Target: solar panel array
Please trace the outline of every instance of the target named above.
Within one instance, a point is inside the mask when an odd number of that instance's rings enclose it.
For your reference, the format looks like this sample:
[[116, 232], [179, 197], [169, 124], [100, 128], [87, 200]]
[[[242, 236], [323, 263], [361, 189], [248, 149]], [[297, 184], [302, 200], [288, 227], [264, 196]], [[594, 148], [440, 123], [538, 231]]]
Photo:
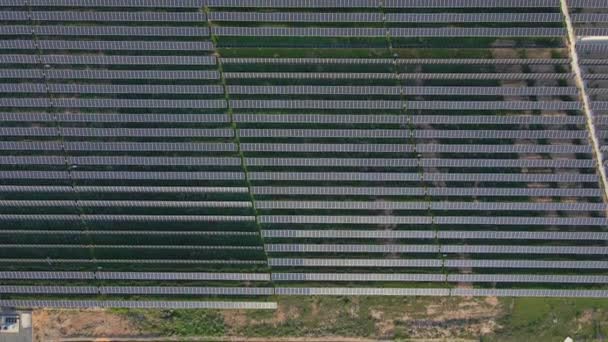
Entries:
[[[2, 54], [0, 58], [0, 123], [2, 154], [0, 158], [1, 189], [0, 220], [4, 223], [0, 233], [0, 278], [25, 281], [24, 287], [0, 288], [3, 293], [37, 293], [37, 298], [50, 293], [71, 293], [80, 295], [121, 294], [126, 292], [113, 288], [34, 287], [37, 279], [83, 279], [94, 285], [106, 279], [117, 285], [130, 280], [172, 282], [176, 289], [135, 288], [133, 293], [190, 296], [198, 295], [228, 297], [235, 293], [266, 295], [271, 277], [265, 271], [266, 261], [234, 129], [226, 109], [227, 105], [207, 22], [198, 2], [155, 1], [151, 2], [28, 1], [12, 4], [3, 2], [0, 7]], [[180, 282], [201, 282], [201, 290], [179, 291]], [[125, 270], [125, 266], [143, 272], [132, 275], [110, 272], [116, 269]], [[217, 304], [191, 303], [192, 307], [212, 307]], [[61, 273], [38, 273], [47, 266]], [[154, 304], [178, 308], [188, 303]], [[107, 272], [94, 272], [100, 264]], [[212, 286], [219, 281], [226, 289]], [[213, 273], [219, 268], [226, 269], [224, 273]], [[194, 270], [188, 276], [182, 270]], [[84, 268], [92, 271], [76, 273]]]
[[[94, 296], [214, 297], [288, 295], [456, 295], [605, 296], [590, 289], [605, 282], [607, 217], [588, 128], [564, 40], [565, 30], [559, 1], [491, 0], [324, 1], [226, 0], [58, 0], [4, 1], [0, 6], [0, 200], [0, 293], [8, 305], [52, 306], [273, 308], [273, 303], [95, 301]], [[597, 125], [604, 128], [608, 92], [600, 87], [607, 78], [601, 48], [581, 57], [598, 114]], [[597, 12], [573, 11], [581, 34], [604, 34], [606, 18], [601, 7]], [[84, 301], [19, 302], [25, 293], [36, 293], [35, 299], [71, 293]], [[504, 290], [499, 286], [535, 284], [548, 290]], [[460, 283], [474, 283], [471, 293], [446, 287]], [[602, 7], [590, 1], [568, 1], [571, 6]], [[83, 286], [65, 286], [62, 280], [81, 280]], [[557, 283], [571, 288], [550, 292]], [[608, 130], [600, 133], [608, 146]]]
[[[577, 46], [580, 67], [593, 113], [596, 131], [604, 160], [604, 169], [608, 169], [605, 160], [608, 155], [608, 107], [604, 106], [608, 98], [608, 87], [605, 80], [608, 79], [608, 62], [603, 51], [608, 43], [605, 38], [608, 34], [608, 15], [606, 11], [607, 5], [604, 3], [577, 2], [569, 4], [575, 33], [578, 37]], [[599, 36], [598, 40], [592, 36]]]

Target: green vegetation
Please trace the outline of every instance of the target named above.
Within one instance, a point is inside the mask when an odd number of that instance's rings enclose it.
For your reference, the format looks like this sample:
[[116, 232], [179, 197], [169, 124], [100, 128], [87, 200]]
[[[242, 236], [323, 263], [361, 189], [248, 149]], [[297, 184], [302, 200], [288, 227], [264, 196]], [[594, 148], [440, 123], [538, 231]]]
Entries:
[[225, 326], [224, 321], [221, 315], [218, 311], [210, 310], [151, 310], [135, 309], [131, 310], [123, 309], [113, 309], [112, 311], [118, 314], [123, 315], [142, 330], [152, 335], [165, 336], [221, 336], [225, 334]]
[[600, 337], [608, 335], [608, 300], [604, 299], [579, 298], [575, 299], [567, 298], [518, 298], [514, 299], [502, 299], [508, 313], [499, 323], [504, 326], [498, 334], [483, 340], [487, 341], [562, 341], [567, 335], [578, 341], [599, 341]]
[[504, 341], [562, 341], [568, 335], [578, 341], [599, 341], [601, 336], [608, 336], [608, 299], [510, 298], [416, 297], [306, 297], [278, 297], [279, 309], [275, 311], [260, 310], [242, 311], [187, 310], [113, 310], [139, 327], [145, 334], [161, 336], [207, 336], [212, 337], [229, 336], [268, 337], [325, 337], [332, 336], [386, 338], [400, 340], [428, 338], [471, 339], [491, 342]]

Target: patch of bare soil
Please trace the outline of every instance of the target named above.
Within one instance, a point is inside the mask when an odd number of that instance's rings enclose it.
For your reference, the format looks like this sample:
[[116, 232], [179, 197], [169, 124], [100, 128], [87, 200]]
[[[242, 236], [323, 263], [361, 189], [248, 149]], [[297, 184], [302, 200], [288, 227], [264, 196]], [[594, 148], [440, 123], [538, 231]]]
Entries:
[[403, 312], [402, 317], [387, 317], [381, 309], [370, 310], [370, 315], [376, 322], [375, 326], [379, 337], [388, 337], [393, 334], [396, 326], [404, 327], [405, 331], [410, 338], [426, 340], [436, 338], [451, 339], [466, 336], [479, 336], [491, 334], [501, 327], [496, 322], [501, 316], [503, 311], [497, 298], [493, 297], [483, 298], [462, 298], [455, 302], [450, 299], [443, 300], [439, 303], [430, 304], [426, 306], [426, 312]]
[[102, 310], [52, 310], [41, 309], [33, 311], [32, 318], [32, 322], [34, 330], [34, 342], [48, 342], [57, 341], [65, 337], [78, 336], [104, 337], [125, 336], [136, 336], [141, 335], [141, 331], [129, 321], [118, 315]]

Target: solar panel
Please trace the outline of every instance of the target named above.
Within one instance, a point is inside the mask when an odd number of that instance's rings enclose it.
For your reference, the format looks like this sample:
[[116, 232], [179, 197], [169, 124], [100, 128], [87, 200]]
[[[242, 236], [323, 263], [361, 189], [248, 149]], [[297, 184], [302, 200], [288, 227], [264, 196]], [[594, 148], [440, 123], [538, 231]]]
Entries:
[[355, 281], [363, 282], [380, 281], [402, 281], [406, 282], [415, 281], [429, 282], [432, 281], [445, 281], [446, 276], [441, 274], [426, 274], [404, 273], [272, 273], [272, 281], [349, 281], [347, 282]]
[[[30, 13], [32, 20], [41, 21], [83, 21], [108, 22], [200, 22], [206, 20], [204, 13], [198, 12], [129, 12], [122, 12], [114, 11], [110, 12], [96, 11], [42, 11], [22, 12], [14, 11], [11, 13], [18, 13], [21, 17], [25, 16], [23, 20], [27, 20]], [[174, 2], [170, 7], [174, 7], [178, 4]], [[142, 7], [145, 4], [141, 3]]]
[[259, 137], [282, 138], [288, 137], [297, 138], [403, 138], [407, 138], [411, 136], [417, 138], [486, 139], [520, 139], [524, 138], [533, 139], [586, 139], [587, 133], [581, 130], [572, 131], [560, 130], [453, 130], [443, 130], [439, 129], [425, 130], [415, 130], [411, 132], [401, 129], [376, 129], [372, 130], [358, 129], [261, 129], [240, 129], [238, 134], [242, 137]]
[[[68, 40], [37, 40], [38, 48], [49, 50], [130, 50], [151, 51], [155, 50], [166, 51], [213, 51], [213, 46], [211, 42], [185, 41], [103, 41]], [[34, 45], [30, 42], [16, 47], [19, 48], [34, 48], [32, 47], [24, 47], [23, 45], [29, 46]]]
[[[225, 57], [221, 59], [223, 64], [284, 64], [288, 65], [293, 64], [344, 64], [348, 65], [369, 64], [390, 65], [395, 62], [398, 64], [461, 64], [504, 64], [508, 65], [515, 64], [527, 65], [536, 64], [568, 64], [569, 60], [561, 58], [531, 58], [511, 59], [497, 58], [495, 59], [483, 58], [399, 58], [395, 59], [391, 58], [298, 58], [288, 58], [242, 57]], [[479, 17], [484, 15], [484, 13], [477, 13], [474, 17]], [[274, 15], [274, 13], [264, 13], [263, 15]], [[212, 15], [219, 12], [211, 12]], [[296, 13], [305, 15], [308, 13]], [[226, 13], [234, 13], [232, 12], [223, 12]], [[247, 12], [248, 15], [253, 13]]]
[[[410, 121], [416, 124], [510, 124], [541, 124], [545, 125], [560, 124], [584, 124], [584, 118], [580, 116], [568, 116], [512, 115], [506, 116], [484, 115], [417, 115], [410, 117], [402, 115], [384, 115], [380, 114], [372, 115], [328, 114], [233, 114], [234, 121], [241, 123], [314, 123], [351, 124], [406, 124]], [[0, 113], [0, 120], [2, 117], [2, 113]]]
[[167, 36], [182, 37], [201, 37], [210, 35], [208, 27], [170, 27], [166, 26], [160, 27], [151, 26], [147, 27], [143, 26], [134, 27], [128, 26], [74, 26], [44, 25], [31, 26], [23, 25], [5, 25], [0, 28], [0, 34], [7, 35], [25, 35], [35, 33], [41, 36], [127, 36], [131, 37], [136, 36], [144, 36], [163, 37]]
[[269, 253], [439, 253], [440, 249], [438, 245], [424, 245], [420, 244], [416, 245], [397, 245], [393, 244], [379, 245], [347, 244], [265, 244], [264, 250]]
[[[84, 220], [92, 222], [98, 221], [103, 222], [183, 222], [218, 222], [239, 221], [243, 222], [256, 220], [251, 216], [231, 216], [209, 215], [61, 215], [63, 214], [55, 215], [10, 215], [0, 215], [0, 220], [5, 221], [14, 221], [18, 220], [29, 221], [66, 221], [70, 222]], [[144, 246], [138, 245], [136, 246], [130, 246], [127, 248], [139, 248]], [[119, 248], [119, 246], [109, 246], [112, 248]], [[102, 245], [96, 245], [97, 248], [102, 248]], [[50, 245], [58, 247], [61, 245]], [[74, 245], [67, 245], [68, 247]], [[224, 249], [226, 246], [222, 246]]]
[[501, 260], [485, 259], [481, 260], [447, 259], [444, 262], [444, 266], [448, 268], [520, 268], [525, 269], [530, 268], [537, 269], [535, 268], [558, 269], [608, 269], [608, 262], [604, 261], [577, 261], [555, 260], [551, 261], [541, 260]]
[[561, 297], [559, 298], [571, 297], [606, 298], [608, 295], [608, 291], [602, 290], [567, 290], [559, 289], [561, 290], [539, 289], [472, 289], [456, 288], [450, 290], [452, 296], [498, 296], [521, 297]]
[[360, 230], [344, 229], [336, 230], [332, 229], [328, 230], [319, 230], [305, 229], [297, 230], [275, 229], [262, 230], [263, 237], [268, 238], [295, 238], [318, 239], [333, 238], [358, 239], [450, 239], [509, 240], [596, 240], [600, 241], [608, 239], [608, 233], [600, 232], [561, 232], [549, 231], [537, 232], [515, 231], [451, 231], [407, 230], [394, 231], [378, 230]]
[[249, 296], [272, 295], [274, 292], [273, 288], [253, 287], [249, 288], [245, 287], [188, 287], [184, 286], [176, 287], [162, 286], [164, 287], [154, 286], [99, 286], [99, 293], [107, 295], [124, 294], [131, 295], [131, 294], [138, 295], [214, 295], [227, 296], [242, 295]]
[[234, 94], [269, 94], [292, 95], [320, 94], [327, 95], [359, 95], [363, 94], [370, 95], [460, 95], [466, 96], [481, 95], [529, 96], [540, 95], [576, 95], [578, 91], [576, 87], [468, 87], [464, 86], [460, 87], [436, 87], [432, 86], [420, 87], [375, 86], [253, 86], [229, 85], [227, 88], [229, 93]]
[[48, 308], [128, 308], [151, 309], [276, 309], [278, 305], [274, 302], [247, 302], [225, 301], [149, 301], [135, 300], [131, 301], [121, 300], [110, 300], [106, 301], [92, 300], [34, 300], [4, 299], [0, 301], [0, 305], [4, 307], [35, 308], [33, 307]]
[[[199, 9], [198, 8], [202, 6], [200, 0], [183, 0], [179, 1], [171, 0], [153, 0], [149, 1], [139, 0], [102, 0], [98, 1], [90, 0], [60, 0], [56, 1], [48, 0], [28, 0], [28, 5], [32, 6], [55, 7], [149, 7], [153, 8], [162, 7], [170, 7], [186, 8], [190, 7]], [[15, 0], [6, 0], [8, 1], [7, 5], [13, 5], [17, 6], [24, 4]]]
[[125, 71], [107, 70], [47, 70], [44, 75], [50, 79], [110, 79], [123, 79], [127, 80], [136, 79], [134, 80], [145, 79], [176, 80], [183, 79], [201, 80], [210, 79], [219, 79], [219, 73], [213, 70], [187, 71], [174, 71], [152, 70], [129, 70]]
[[[341, 0], [333, 1], [329, 3], [321, 0], [309, 0], [305, 2], [293, 0], [206, 0], [206, 4], [211, 7], [246, 7], [263, 8], [267, 7], [300, 8], [348, 7], [375, 8], [379, 5], [375, 2], [370, 0]], [[447, 2], [444, 0], [433, 0], [429, 1], [421, 0], [411, 0], [403, 1], [388, 0], [383, 3], [383, 7], [390, 8], [414, 8], [418, 7], [423, 8], [446, 7], [458, 8], [459, 7], [477, 7], [481, 8], [492, 7], [554, 7], [559, 6], [558, 0], [541, 0], [531, 3], [525, 0], [495, 0], [489, 1], [477, 0], [473, 1], [461, 0]]]
[[[65, 150], [72, 151], [142, 151], [166, 151], [187, 152], [185, 151], [207, 152], [236, 151], [236, 145], [232, 143], [189, 143], [183, 142], [179, 143], [161, 142], [103, 142], [81, 141], [74, 142], [70, 141], [64, 142]], [[19, 147], [14, 148], [19, 150]]]
[[398, 78], [403, 80], [412, 79], [428, 79], [477, 80], [547, 80], [570, 79], [574, 77], [571, 73], [401, 73], [397, 75], [394, 73], [381, 73], [361, 72], [357, 73], [347, 72], [336, 73], [328, 72], [323, 73], [317, 72], [225, 72], [223, 76], [227, 79], [325, 79], [352, 80], [356, 79], [365, 80], [392, 80]]
[[270, 274], [264, 273], [220, 273], [198, 272], [99, 272], [99, 271], [94, 273], [97, 279], [114, 280], [197, 280], [216, 280], [221, 281], [225, 280], [234, 281], [270, 281]]
[[[237, 157], [150, 157], [128, 156], [78, 156], [76, 157], [67, 157], [68, 163], [74, 165], [133, 165], [146, 166], [150, 165], [159, 166], [241, 166], [241, 159]], [[2, 159], [0, 158], [0, 164]]]
[[442, 261], [438, 259], [327, 259], [305, 258], [268, 258], [268, 265], [272, 267], [442, 267]]
[[295, 224], [354, 224], [358, 225], [365, 224], [431, 224], [431, 218], [427, 216], [343, 216], [332, 216], [302, 215], [273, 215], [271, 216], [263, 215], [258, 216], [260, 223], [267, 224], [282, 224], [286, 223]]
[[539, 0], [532, 2], [524, 0], [452, 0], [448, 1], [444, 0], [385, 0], [383, 6], [387, 8], [469, 8], [485, 8], [489, 7], [508, 8], [513, 7], [517, 8], [521, 7], [525, 8], [534, 7], [544, 7], [551, 8], [559, 6], [559, 0]]
[[[332, 100], [231, 100], [230, 104], [233, 108], [270, 109], [278, 109], [282, 108], [291, 109], [388, 109], [399, 110], [406, 106], [409, 110], [424, 109], [459, 110], [579, 110], [581, 107], [579, 101], [504, 101], [409, 101], [405, 102], [399, 101], [385, 101], [363, 100], [356, 101]], [[602, 105], [596, 105], [595, 109], [601, 109]]]
[[442, 187], [438, 188], [406, 187], [353, 187], [345, 186], [341, 187], [325, 186], [309, 186], [305, 187], [291, 186], [253, 186], [251, 189], [252, 193], [258, 195], [315, 195], [319, 196], [328, 195], [359, 196], [421, 196], [427, 193], [432, 196], [437, 196], [468, 197], [473, 196], [478, 197], [482, 196], [499, 197], [598, 197], [602, 195], [600, 189], [586, 188], [577, 189], [557, 188], [553, 189], [549, 188], [474, 188], [467, 187], [463, 188], [448, 188]]
[[251, 202], [239, 201], [133, 201], [115, 200], [111, 201], [95, 200], [78, 200], [76, 201], [70, 200], [0, 200], [0, 207], [71, 207], [75, 206], [86, 208], [88, 207], [93, 208], [113, 207], [128, 208], [216, 208], [244, 208], [252, 206]]
[[454, 173], [447, 174], [441, 173], [426, 173], [423, 177], [417, 173], [399, 173], [377, 172], [373, 173], [355, 172], [249, 172], [250, 179], [255, 180], [270, 180], [277, 181], [281, 180], [298, 181], [335, 181], [346, 182], [350, 181], [389, 182], [391, 181], [396, 182], [419, 181], [423, 180], [432, 181], [457, 182], [502, 182], [500, 183], [519, 182], [589, 182], [593, 183], [597, 181], [597, 176], [592, 174], [575, 174], [571, 173], [555, 174], [534, 173], [524, 174], [514, 173], [510, 174], [504, 173], [470, 173], [466, 174]]
[[[325, 152], [348, 153], [391, 153], [414, 152], [414, 146], [403, 144], [314, 144], [303, 143], [301, 144], [283, 143], [241, 143], [241, 148], [243, 151], [268, 152], [301, 152], [316, 153]], [[420, 152], [439, 153], [552, 153], [556, 154], [585, 153], [591, 153], [591, 148], [587, 145], [574, 145], [566, 144], [544, 145], [525, 144], [507, 145], [498, 145], [486, 144], [482, 145], [434, 144], [416, 144], [416, 151]]]
[[448, 296], [450, 293], [450, 289], [434, 288], [424, 289], [426, 288], [389, 288], [385, 287], [381, 288], [342, 288], [326, 287], [308, 288], [286, 287], [275, 287], [275, 293], [279, 295], [311, 295], [320, 296], [324, 295], [335, 296]]
[[15, 280], [34, 279], [38, 280], [41, 279], [85, 279], [89, 280], [91, 279], [95, 279], [95, 272], [78, 272], [60, 271], [56, 272], [34, 271], [0, 271], [0, 279], [17, 279]]
[[248, 193], [247, 187], [207, 187], [173, 186], [82, 186], [76, 185], [74, 188], [66, 186], [25, 186], [1, 185], [0, 191], [7, 192], [46, 192], [53, 193], [78, 191], [80, 193], [94, 192], [111, 193], [198, 193], [202, 194], [209, 193]]
[[[323, 13], [301, 12], [274, 12], [270, 13], [260, 12], [219, 12], [213, 11], [209, 13], [209, 20], [214, 21], [255, 22], [312, 22], [323, 23], [346, 22], [383, 22], [383, 15], [380, 13]], [[459, 23], [482, 22], [488, 23], [499, 22], [557, 22], [561, 21], [561, 15], [557, 13], [480, 13], [476, 14], [462, 13], [435, 13], [431, 14], [419, 13], [414, 14], [406, 13], [388, 13], [384, 15], [386, 22], [439, 23]]]
[[605, 283], [608, 281], [608, 277], [604, 276], [572, 275], [541, 275], [527, 274], [523, 275], [517, 274], [447, 274], [447, 281], [452, 282], [478, 282], [527, 283], [577, 283], [582, 284]]
[[94, 85], [72, 84], [47, 84], [48, 91], [55, 93], [81, 93], [104, 94], [185, 94], [224, 94], [223, 86], [215, 85], [202, 85], [198, 86], [194, 85]]
[[269, 201], [259, 200], [256, 203], [256, 208], [269, 210], [284, 209], [315, 210], [425, 210], [429, 209], [438, 210], [453, 210], [462, 211], [466, 210], [485, 211], [602, 211], [606, 209], [605, 204], [599, 203], [531, 203], [509, 202], [455, 202], [401, 201], [397, 202], [381, 201], [366, 202], [364, 201], [301, 201], [273, 200]]
[[[215, 56], [133, 56], [91, 55], [43, 55], [39, 56], [44, 64], [77, 65], [85, 64], [98, 65], [109, 65], [111, 64], [122, 65], [216, 65], [216, 60]], [[29, 61], [31, 56], [32, 63], [36, 63], [36, 55], [11, 55], [15, 57], [15, 62], [24, 63], [23, 60]], [[104, 12], [91, 12], [97, 17], [104, 14]], [[191, 14], [189, 13], [158, 13], [161, 14]], [[69, 72], [77, 70], [62, 70], [62, 72]], [[201, 73], [198, 71], [192, 71], [192, 74]], [[0, 61], [3, 61], [1, 55]]]

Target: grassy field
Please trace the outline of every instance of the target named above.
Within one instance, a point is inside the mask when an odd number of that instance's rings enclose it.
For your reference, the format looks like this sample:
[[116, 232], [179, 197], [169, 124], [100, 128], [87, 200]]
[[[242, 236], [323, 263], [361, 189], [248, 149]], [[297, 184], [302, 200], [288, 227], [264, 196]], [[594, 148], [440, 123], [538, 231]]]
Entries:
[[[97, 337], [120, 336], [205, 336], [209, 337], [238, 336], [270, 338], [277, 337], [343, 337], [400, 340], [443, 339], [447, 340], [464, 339], [479, 341], [563, 341], [566, 336], [571, 336], [577, 341], [599, 341], [608, 334], [608, 299], [485, 298], [433, 297], [278, 297], [279, 308], [275, 311], [155, 310], [112, 310], [92, 313], [94, 318], [83, 319], [83, 327], [74, 326], [74, 318], [84, 312], [65, 310], [38, 310], [43, 312], [34, 315], [34, 326], [57, 331], [42, 331], [47, 336], [93, 336]], [[99, 319], [105, 322], [121, 322], [121, 330], [86, 329], [91, 325], [91, 319]], [[63, 322], [72, 322], [70, 327], [63, 326]], [[43, 315], [47, 321], [36, 320]]]

